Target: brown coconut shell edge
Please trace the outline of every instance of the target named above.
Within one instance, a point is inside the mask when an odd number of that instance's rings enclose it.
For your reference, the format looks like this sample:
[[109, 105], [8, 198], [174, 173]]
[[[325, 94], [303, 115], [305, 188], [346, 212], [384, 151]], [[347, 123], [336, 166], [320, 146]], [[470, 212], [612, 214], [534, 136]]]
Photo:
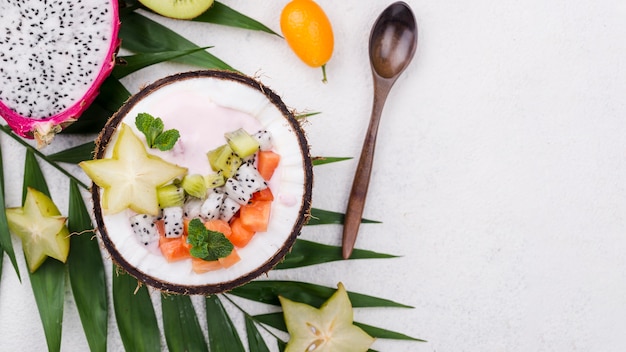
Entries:
[[301, 215], [293, 225], [292, 232], [278, 252], [255, 270], [233, 280], [217, 284], [199, 285], [182, 285], [164, 282], [142, 272], [125, 260], [116, 249], [115, 245], [109, 238], [102, 215], [100, 194], [98, 185], [92, 184], [91, 193], [95, 218], [99, 235], [111, 258], [118, 266], [141, 282], [164, 292], [189, 295], [194, 294], [210, 295], [225, 292], [242, 285], [266, 273], [283, 260], [284, 256], [290, 252], [303, 227], [310, 218], [313, 178], [312, 164], [309, 147], [304, 131], [302, 127], [291, 111], [287, 108], [281, 98], [266, 86], [252, 78], [236, 72], [217, 70], [201, 70], [178, 73], [162, 78], [147, 86], [127, 100], [123, 106], [110, 118], [97, 138], [94, 159], [99, 159], [103, 158], [108, 144], [115, 133], [119, 124], [134, 105], [157, 89], [180, 80], [200, 78], [212, 78], [235, 81], [253, 88], [264, 94], [272, 104], [278, 108], [297, 136], [299, 145], [304, 156], [303, 162], [305, 170], [305, 189], [299, 212]]

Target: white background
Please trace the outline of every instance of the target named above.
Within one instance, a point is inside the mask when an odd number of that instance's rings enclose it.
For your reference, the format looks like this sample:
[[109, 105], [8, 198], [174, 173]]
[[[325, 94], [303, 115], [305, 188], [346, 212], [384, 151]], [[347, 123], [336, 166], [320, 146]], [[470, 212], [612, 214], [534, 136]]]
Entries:
[[[332, 286], [341, 280], [349, 290], [399, 301], [415, 309], [357, 309], [356, 320], [429, 340], [425, 343], [378, 340], [372, 348], [382, 351], [626, 351], [626, 183], [626, 3], [620, 0], [578, 1], [552, 0], [511, 1], [409, 1], [419, 23], [419, 47], [414, 61], [395, 85], [383, 113], [372, 180], [364, 216], [384, 223], [362, 226], [356, 247], [403, 256], [397, 259], [350, 261], [272, 273], [268, 277], [307, 281]], [[329, 16], [335, 31], [335, 52], [327, 68], [329, 83], [320, 83], [321, 70], [307, 67], [292, 54], [284, 41], [276, 36], [207, 24], [159, 20], [201, 46], [215, 46], [209, 51], [239, 70], [256, 77], [277, 92], [289, 106], [300, 111], [319, 111], [306, 125], [313, 156], [352, 156], [352, 161], [315, 167], [314, 207], [343, 213], [371, 107], [372, 87], [367, 51], [370, 26], [390, 1], [318, 0]], [[47, 347], [26, 274], [19, 284], [9, 262], [5, 259], [0, 290], [0, 351], [42, 351]], [[18, 206], [21, 188], [23, 148], [2, 135], [8, 206]], [[223, 2], [279, 31], [279, 14], [286, 0], [268, 2], [236, 0]], [[67, 295], [62, 351], [80, 351], [88, 349], [73, 302]], [[167, 74], [191, 69], [182, 65], [163, 64], [142, 71], [122, 81], [132, 91]], [[340, 244], [341, 226], [306, 227], [301, 237], [331, 244]], [[44, 164], [53, 196], [62, 210], [67, 208], [67, 180]], [[93, 137], [59, 138], [46, 153], [81, 143]], [[108, 350], [117, 351], [123, 349], [112, 317]], [[20, 257], [22, 274], [27, 271]]]

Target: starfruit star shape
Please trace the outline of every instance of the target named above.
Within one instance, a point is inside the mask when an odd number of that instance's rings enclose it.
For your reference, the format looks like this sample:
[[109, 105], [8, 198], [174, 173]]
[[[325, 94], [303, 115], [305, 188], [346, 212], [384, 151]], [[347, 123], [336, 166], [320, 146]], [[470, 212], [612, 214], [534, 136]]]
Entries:
[[339, 282], [338, 289], [319, 309], [303, 303], [295, 302], [283, 297], [279, 297], [290, 338], [284, 352], [363, 352], [367, 351], [375, 339], [353, 324], [353, 309], [347, 293], [343, 284]]
[[105, 214], [114, 214], [129, 208], [137, 213], [153, 215], [158, 215], [159, 209], [157, 194], [157, 188], [187, 173], [187, 169], [166, 161], [159, 157], [148, 153], [144, 144], [128, 125], [122, 123], [119, 128], [117, 139], [114, 146], [111, 158], [84, 161], [79, 164], [96, 185], [102, 188], [102, 208]]
[[23, 207], [7, 208], [6, 213], [9, 230], [20, 238], [28, 267], [31, 272], [36, 271], [49, 256], [62, 262], [66, 261], [69, 251], [69, 231], [65, 225], [67, 218], [63, 217], [56, 206], [49, 197], [33, 188], [28, 187]]

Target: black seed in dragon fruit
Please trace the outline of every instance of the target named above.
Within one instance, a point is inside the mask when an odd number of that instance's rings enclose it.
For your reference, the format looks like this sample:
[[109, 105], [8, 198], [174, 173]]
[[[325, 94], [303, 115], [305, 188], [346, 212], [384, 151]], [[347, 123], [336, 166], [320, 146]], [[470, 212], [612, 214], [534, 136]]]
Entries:
[[182, 236], [184, 231], [183, 211], [183, 207], [169, 207], [163, 209], [163, 221], [164, 227], [165, 237], [170, 238], [176, 238]]
[[132, 229], [139, 242], [147, 246], [152, 243], [158, 241], [159, 237], [159, 234], [155, 223], [156, 217], [150, 215], [142, 214], [138, 214], [128, 218]]
[[255, 167], [249, 164], [243, 164], [238, 170], [235, 177], [243, 187], [248, 189], [253, 193], [267, 188], [268, 186], [266, 182]]
[[228, 178], [224, 186], [224, 193], [227, 197], [232, 199], [241, 205], [247, 204], [252, 197], [253, 191], [247, 187], [243, 185], [237, 180], [234, 178]]
[[206, 200], [202, 204], [200, 210], [200, 217], [206, 221], [216, 219], [218, 219], [220, 214], [220, 209], [222, 205], [225, 195], [218, 191], [210, 192]]
[[238, 212], [241, 207], [241, 204], [231, 198], [227, 197], [224, 200], [220, 209], [220, 212], [219, 219], [227, 222], [231, 220], [236, 213]]
[[194, 198], [187, 200], [183, 206], [183, 212], [184, 212], [183, 216], [188, 219], [191, 219], [196, 218], [200, 216], [201, 208], [203, 201], [202, 199]]
[[50, 143], [55, 134], [76, 120], [95, 98], [100, 86], [110, 73], [115, 63], [115, 55], [119, 46], [118, 32], [119, 28], [118, 0], [57, 0], [53, 1], [31, 0], [1, 0], [0, 5], [0, 115], [17, 134], [23, 137], [36, 139], [40, 147]]
[[261, 130], [257, 132], [252, 136], [258, 141], [259, 145], [259, 149], [262, 151], [267, 151], [272, 149], [273, 147], [272, 136], [270, 132], [266, 130]]

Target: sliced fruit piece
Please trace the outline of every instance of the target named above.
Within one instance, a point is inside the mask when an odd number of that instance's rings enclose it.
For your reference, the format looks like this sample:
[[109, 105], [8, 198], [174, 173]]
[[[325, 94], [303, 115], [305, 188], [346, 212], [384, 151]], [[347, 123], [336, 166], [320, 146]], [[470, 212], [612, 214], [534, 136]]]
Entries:
[[187, 237], [183, 236], [176, 238], [168, 238], [164, 236], [160, 236], [159, 241], [159, 248], [162, 254], [168, 262], [172, 262], [192, 258], [190, 251], [191, 246], [187, 242]]
[[268, 225], [269, 224], [271, 207], [272, 201], [255, 201], [248, 204], [242, 206], [240, 210], [240, 218], [244, 227], [251, 231], [260, 232], [267, 231]]
[[222, 269], [222, 266], [219, 260], [215, 260], [209, 261], [194, 257], [192, 257], [192, 269], [195, 273], [200, 274], [206, 273], [212, 271]]
[[232, 266], [241, 260], [241, 259], [237, 251], [233, 250], [227, 257], [219, 258], [218, 257], [218, 261], [223, 268], [228, 268]]
[[139, 0], [143, 5], [157, 13], [163, 16], [178, 19], [191, 19], [196, 17], [203, 13], [211, 7], [214, 1], [215, 0]]
[[220, 214], [220, 210], [222, 206], [225, 196], [222, 192], [211, 192], [205, 201], [202, 203], [199, 214], [201, 218], [207, 221], [219, 218]]
[[164, 227], [164, 231], [165, 237], [172, 238], [182, 237], [184, 230], [184, 225], [183, 216], [184, 212], [182, 207], [178, 206], [176, 207], [168, 207], [163, 209], [162, 214], [163, 221]]
[[205, 181], [205, 186], [210, 189], [220, 187], [224, 185], [225, 183], [225, 179], [221, 171], [219, 172], [207, 175], [204, 177]]
[[30, 272], [35, 272], [48, 257], [52, 257], [62, 262], [66, 261], [69, 251], [70, 238], [68, 229], [65, 224], [66, 220], [61, 214], [56, 206], [49, 197], [33, 188], [28, 188], [23, 208], [6, 208], [6, 213], [9, 230], [21, 239], [26, 259]]
[[261, 130], [259, 131], [253, 135], [259, 144], [259, 149], [262, 151], [267, 151], [271, 150], [273, 146], [271, 133], [267, 130]]
[[228, 144], [235, 153], [241, 158], [245, 158], [254, 154], [259, 150], [259, 144], [257, 140], [246, 131], [242, 128], [237, 129], [237, 130], [225, 133], [225, 137]]
[[174, 207], [183, 205], [185, 198], [184, 190], [180, 187], [174, 184], [169, 184], [157, 188], [157, 197], [160, 208]]
[[252, 197], [253, 202], [254, 201], [273, 201], [274, 197], [272, 192], [270, 188], [269, 187], [254, 193]]
[[157, 215], [160, 209], [156, 189], [176, 178], [186, 174], [187, 169], [168, 162], [156, 156], [148, 154], [143, 143], [134, 133], [128, 125], [122, 124], [119, 130], [119, 134], [113, 152], [112, 158], [83, 161], [79, 165], [92, 180], [97, 185], [103, 189], [102, 202], [102, 207], [105, 214], [114, 214], [129, 208], [138, 213], [152, 215]]
[[115, 64], [115, 55], [119, 46], [118, 32], [120, 25], [118, 10], [118, 0], [94, 0], [18, 1], [2, 0], [0, 4], [0, 18], [2, 37], [0, 41], [0, 115], [16, 133], [23, 137], [36, 139], [39, 146], [43, 146], [51, 142], [55, 134], [78, 119], [94, 100], [101, 85], [109, 75]]
[[203, 176], [199, 174], [193, 174], [191, 175], [187, 175], [183, 178], [181, 182], [181, 186], [188, 195], [198, 198], [206, 198], [207, 188], [205, 182], [205, 180]]
[[156, 217], [151, 215], [143, 214], [138, 214], [129, 218], [130, 225], [138, 241], [146, 246], [153, 242], [158, 241], [160, 232], [156, 223]]
[[224, 193], [227, 197], [232, 199], [241, 205], [247, 204], [250, 199], [251, 199], [253, 191], [249, 189], [243, 185], [237, 180], [233, 178], [228, 178], [224, 186]]
[[242, 221], [240, 217], [236, 217], [230, 222], [231, 230], [231, 235], [227, 238], [237, 247], [245, 247], [253, 237], [255, 235], [255, 231], [250, 230], [243, 226]]
[[304, 351], [327, 352], [343, 351], [348, 352], [366, 352], [375, 340], [361, 329], [353, 324], [353, 309], [347, 293], [343, 284], [339, 282], [337, 291], [318, 309], [303, 303], [295, 302], [281, 296], [279, 298], [283, 310], [285, 321], [290, 337], [285, 352], [297, 352]]
[[213, 219], [215, 220], [211, 220], [204, 223], [205, 226], [208, 230], [220, 232], [226, 236], [227, 238], [231, 235], [232, 231], [230, 225], [225, 221], [217, 219]]
[[235, 173], [235, 178], [245, 187], [252, 192], [256, 192], [268, 187], [267, 183], [258, 171], [254, 165], [246, 163], [239, 167], [236, 174]]
[[258, 154], [257, 170], [266, 181], [270, 180], [279, 164], [280, 160], [280, 155], [272, 151], [260, 151]]
[[211, 166], [214, 171], [221, 171], [224, 178], [228, 178], [233, 176], [236, 172], [239, 167], [242, 163], [242, 159], [236, 154], [228, 144], [224, 144], [219, 147], [208, 152], [207, 155], [209, 162]]

